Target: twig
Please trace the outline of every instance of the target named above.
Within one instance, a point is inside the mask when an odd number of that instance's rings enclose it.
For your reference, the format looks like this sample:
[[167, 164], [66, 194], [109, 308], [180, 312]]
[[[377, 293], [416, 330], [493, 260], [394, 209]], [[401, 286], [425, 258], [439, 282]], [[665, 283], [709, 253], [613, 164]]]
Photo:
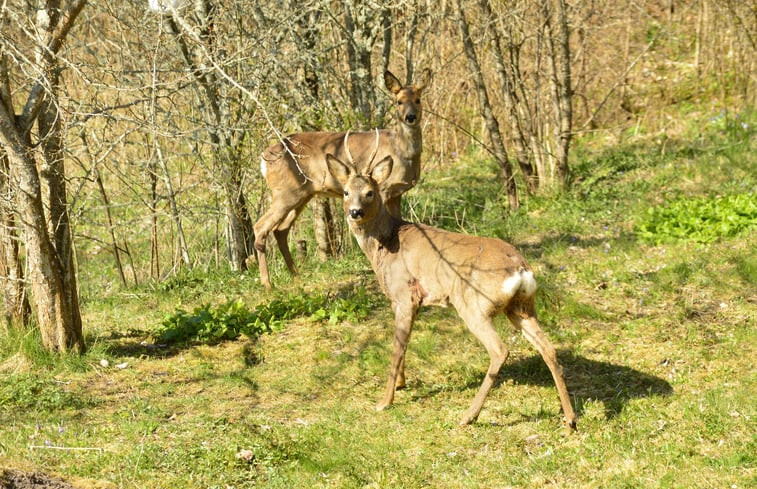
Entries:
[[30, 445], [28, 449], [49, 449], [71, 451], [98, 451], [102, 453], [103, 449], [98, 447], [69, 447], [46, 445]]

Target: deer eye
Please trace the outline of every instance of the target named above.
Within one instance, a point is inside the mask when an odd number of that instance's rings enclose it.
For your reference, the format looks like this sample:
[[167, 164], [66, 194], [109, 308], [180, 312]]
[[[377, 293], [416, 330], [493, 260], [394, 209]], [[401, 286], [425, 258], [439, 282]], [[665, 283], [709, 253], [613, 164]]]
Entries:
[[345, 190], [343, 193], [343, 195], [344, 197], [348, 197], [349, 196], [349, 192]]
[[373, 198], [374, 193], [372, 192], [374, 191], [369, 191], [366, 193], [366, 197], [369, 198]]

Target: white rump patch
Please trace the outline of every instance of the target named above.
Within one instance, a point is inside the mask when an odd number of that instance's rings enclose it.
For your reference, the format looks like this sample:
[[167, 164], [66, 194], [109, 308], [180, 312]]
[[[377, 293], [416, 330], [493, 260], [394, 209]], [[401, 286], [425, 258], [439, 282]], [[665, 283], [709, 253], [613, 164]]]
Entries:
[[535, 279], [534, 275], [532, 271], [521, 270], [519, 273], [522, 279], [521, 286], [521, 292], [526, 295], [532, 295], [536, 292], [537, 288], [537, 283]]
[[261, 157], [260, 166], [260, 171], [264, 178], [266, 177], [267, 167], [265, 159]]
[[530, 295], [534, 294], [537, 288], [537, 284], [532, 271], [524, 270], [522, 269], [505, 279], [502, 284], [502, 292], [509, 298], [513, 298], [516, 294], [521, 293], [525, 295]]

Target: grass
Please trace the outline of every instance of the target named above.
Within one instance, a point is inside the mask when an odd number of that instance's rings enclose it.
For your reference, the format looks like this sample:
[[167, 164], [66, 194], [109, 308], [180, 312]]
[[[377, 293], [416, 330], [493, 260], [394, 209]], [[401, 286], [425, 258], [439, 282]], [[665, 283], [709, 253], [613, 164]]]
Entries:
[[[542, 288], [537, 302], [544, 328], [558, 350], [579, 420], [579, 432], [565, 438], [555, 388], [545, 364], [525, 340], [502, 321], [502, 332], [511, 354], [475, 425], [456, 426], [484, 376], [488, 356], [450, 309], [423, 310], [416, 324], [407, 359], [408, 388], [398, 392], [394, 407], [378, 414], [372, 409], [383, 388], [392, 339], [390, 307], [376, 288], [368, 263], [356, 252], [332, 264], [302, 263], [302, 278], [289, 281], [280, 264], [274, 268], [278, 291], [264, 292], [253, 273], [194, 272], [158, 285], [96, 293], [97, 287], [86, 288], [83, 310], [90, 351], [83, 357], [57, 357], [41, 351], [33, 332], [12, 332], [0, 345], [0, 466], [62, 476], [82, 487], [271, 487], [373, 488], [404, 487], [748, 488], [757, 484], [756, 378], [752, 359], [756, 354], [757, 232], [753, 227], [702, 242], [683, 239], [645, 240], [636, 231], [652, 207], [722, 195], [755, 201], [754, 133], [705, 120], [687, 140], [639, 141], [612, 148], [577, 147], [573, 190], [558, 197], [531, 197], [512, 218], [497, 218], [496, 167], [485, 161], [467, 158], [453, 170], [432, 172], [408, 198], [409, 213], [436, 225], [511, 238], [536, 267]], [[156, 334], [168, 323], [209, 315], [211, 328], [245, 324], [251, 315], [269, 311], [272, 318], [283, 317], [279, 310], [296, 311], [266, 334], [194, 337], [163, 345]], [[476, 186], [480, 192], [447, 198], [455, 188]]]

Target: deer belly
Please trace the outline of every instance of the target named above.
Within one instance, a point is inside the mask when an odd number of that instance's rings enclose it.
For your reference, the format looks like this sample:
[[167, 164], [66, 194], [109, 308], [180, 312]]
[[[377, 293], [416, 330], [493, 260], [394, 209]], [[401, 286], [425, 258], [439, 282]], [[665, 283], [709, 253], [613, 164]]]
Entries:
[[444, 288], [437, 286], [433, 286], [427, 282], [424, 287], [424, 282], [421, 280], [416, 280], [417, 285], [416, 288], [420, 291], [421, 297], [420, 304], [429, 306], [433, 306], [447, 308], [450, 304], [450, 290], [441, 290]]

